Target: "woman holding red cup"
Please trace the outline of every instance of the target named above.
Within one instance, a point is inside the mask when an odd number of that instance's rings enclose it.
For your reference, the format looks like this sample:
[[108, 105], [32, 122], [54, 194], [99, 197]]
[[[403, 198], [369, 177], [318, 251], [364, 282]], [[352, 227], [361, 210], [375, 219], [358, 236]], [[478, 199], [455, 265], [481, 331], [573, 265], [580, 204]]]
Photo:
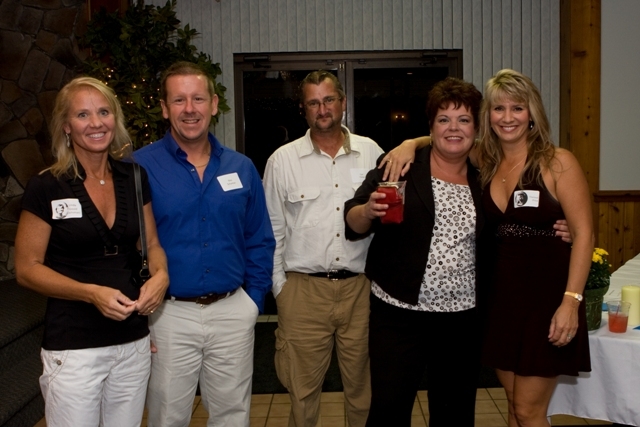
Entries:
[[[491, 258], [476, 263], [483, 267], [482, 281], [490, 285], [480, 305], [485, 313], [482, 320], [484, 325], [483, 363], [494, 368], [505, 389], [509, 405], [509, 426], [547, 425], [547, 407], [559, 374], [576, 376], [579, 371], [589, 371], [588, 338], [586, 332], [582, 292], [590, 264], [593, 240], [587, 183], [575, 157], [565, 150], [556, 148], [551, 141], [549, 127], [539, 92], [531, 80], [518, 72], [506, 69], [499, 72], [487, 83], [485, 104], [482, 109], [482, 142], [470, 154], [480, 164], [485, 224], [482, 249], [477, 255], [491, 254]], [[421, 147], [430, 140], [427, 136], [407, 141], [384, 157], [379, 168], [393, 175], [406, 172], [413, 157], [413, 147]], [[572, 242], [571, 246], [561, 243], [557, 236], [566, 242]]]
[[[432, 145], [416, 152], [415, 161], [405, 176], [406, 183], [402, 222], [385, 224], [382, 220], [388, 213], [387, 195], [377, 190], [383, 179], [384, 169], [371, 170], [353, 198], [345, 203], [347, 238], [353, 240], [375, 233], [369, 249], [365, 271], [372, 283], [369, 347], [371, 363], [372, 401], [367, 426], [410, 426], [411, 412], [422, 373], [428, 369], [430, 426], [473, 426], [474, 418], [477, 373], [479, 369], [479, 340], [476, 285], [478, 278], [476, 255], [477, 240], [483, 225], [480, 188], [476, 170], [467, 159], [478, 129], [478, 117], [482, 95], [473, 85], [456, 78], [450, 77], [435, 85], [428, 96], [427, 113], [431, 130]], [[461, 356], [466, 363], [459, 363]]]

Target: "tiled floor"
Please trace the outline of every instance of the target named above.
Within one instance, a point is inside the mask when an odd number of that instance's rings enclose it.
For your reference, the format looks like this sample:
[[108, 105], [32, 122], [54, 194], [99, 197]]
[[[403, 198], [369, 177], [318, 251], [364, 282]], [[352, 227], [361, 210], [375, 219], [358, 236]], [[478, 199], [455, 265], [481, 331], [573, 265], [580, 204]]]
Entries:
[[[287, 394], [266, 394], [264, 395], [253, 395], [251, 407], [251, 427], [286, 427], [288, 423], [288, 416], [290, 408], [290, 401]], [[503, 388], [491, 388], [489, 389], [479, 389], [477, 394], [475, 427], [506, 427], [507, 403]], [[335, 393], [323, 393], [321, 403], [321, 414], [323, 427], [346, 427], [344, 400], [342, 392]], [[425, 391], [419, 391], [414, 406], [412, 420], [412, 427], [426, 426], [429, 418], [427, 406], [427, 396]], [[606, 422], [589, 420], [568, 416], [552, 416], [552, 426], [607, 424]], [[192, 419], [189, 427], [206, 427], [207, 414], [197, 395], [194, 402]], [[45, 427], [44, 418], [34, 427]], [[146, 415], [142, 423], [142, 427], [146, 427]]]
[[[290, 409], [290, 402], [288, 394], [264, 394], [252, 396], [251, 411], [251, 427], [286, 427], [288, 423], [288, 417]], [[507, 427], [507, 402], [504, 390], [500, 388], [490, 388], [488, 389], [478, 389], [476, 404], [476, 410], [475, 427]], [[346, 421], [343, 392], [323, 393], [321, 400], [322, 427], [346, 427]], [[414, 405], [412, 417], [412, 427], [427, 426], [429, 417], [426, 391], [419, 391]], [[607, 424], [607, 422], [590, 420], [562, 415], [552, 416], [552, 425], [557, 426]], [[196, 396], [193, 406], [193, 413], [190, 427], [206, 427], [207, 414], [200, 401], [200, 397]], [[277, 321], [277, 316], [260, 316], [259, 322]], [[44, 419], [37, 423], [35, 427], [46, 427]], [[146, 427], [146, 413], [141, 426]]]
[[[288, 394], [266, 394], [262, 395], [253, 395], [251, 407], [251, 427], [287, 427], [290, 407], [290, 402]], [[503, 388], [491, 388], [489, 389], [479, 389], [477, 393], [475, 427], [506, 427], [507, 403]], [[343, 392], [323, 393], [321, 400], [321, 414], [323, 427], [346, 427], [346, 422]], [[429, 418], [426, 391], [419, 391], [413, 408], [412, 427], [426, 427]], [[557, 426], [609, 424], [601, 421], [588, 420], [569, 416], [559, 415], [552, 417], [552, 425]], [[206, 427], [207, 414], [198, 396], [194, 399], [192, 420], [189, 427]], [[44, 419], [37, 423], [35, 427], [46, 427]], [[146, 427], [146, 413], [141, 426]]]
[[[288, 423], [288, 417], [290, 406], [288, 395], [277, 394], [273, 395], [253, 395], [251, 414], [251, 427], [286, 427]], [[506, 427], [507, 405], [506, 397], [502, 388], [493, 388], [491, 389], [479, 389], [477, 394], [475, 427]], [[321, 414], [323, 427], [346, 427], [346, 420], [343, 393], [323, 393], [321, 403]], [[412, 415], [412, 427], [427, 426], [429, 417], [426, 391], [420, 391], [417, 396]], [[568, 416], [553, 416], [551, 425], [580, 425], [599, 424], [601, 423]], [[191, 421], [191, 426], [204, 426], [205, 423], [199, 424], [195, 418]], [[199, 412], [197, 407], [193, 415]]]

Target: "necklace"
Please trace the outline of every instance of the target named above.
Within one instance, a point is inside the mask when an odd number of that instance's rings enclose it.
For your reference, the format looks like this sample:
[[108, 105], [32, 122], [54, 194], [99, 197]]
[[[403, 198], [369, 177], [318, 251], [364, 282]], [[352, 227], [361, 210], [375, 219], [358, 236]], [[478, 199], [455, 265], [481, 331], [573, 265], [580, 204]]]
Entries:
[[99, 184], [103, 186], [107, 183], [106, 182], [104, 179], [100, 179], [91, 175], [87, 173], [86, 174], [87, 176], [92, 178], [98, 180]]
[[208, 164], [210, 160], [209, 158], [206, 163], [199, 165], [194, 165], [195, 168], [200, 168], [208, 165]]
[[506, 179], [511, 172], [520, 164], [527, 158], [525, 157], [517, 163], [503, 176], [502, 181], [503, 185], [506, 181]]
[[210, 161], [210, 155], [211, 151], [209, 151], [206, 155], [208, 159], [205, 163], [198, 165], [194, 165], [195, 168], [200, 168], [206, 166], [207, 166]]

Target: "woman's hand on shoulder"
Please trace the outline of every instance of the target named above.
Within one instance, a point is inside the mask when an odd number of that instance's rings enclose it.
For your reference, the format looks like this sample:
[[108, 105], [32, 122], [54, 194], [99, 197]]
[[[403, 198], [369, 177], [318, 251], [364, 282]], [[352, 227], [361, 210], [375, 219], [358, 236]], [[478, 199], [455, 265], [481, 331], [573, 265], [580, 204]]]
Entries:
[[431, 140], [429, 136], [412, 139], [408, 139], [404, 141], [398, 146], [387, 153], [380, 163], [378, 167], [380, 169], [384, 168], [383, 181], [398, 181], [400, 177], [405, 175], [410, 170], [410, 165], [415, 159], [415, 153], [417, 149], [422, 148], [429, 144]]

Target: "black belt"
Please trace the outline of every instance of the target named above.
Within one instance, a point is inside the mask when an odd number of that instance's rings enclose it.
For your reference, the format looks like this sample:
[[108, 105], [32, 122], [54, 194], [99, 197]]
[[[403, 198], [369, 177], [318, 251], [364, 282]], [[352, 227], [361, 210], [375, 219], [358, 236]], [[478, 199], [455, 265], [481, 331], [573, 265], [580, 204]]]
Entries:
[[359, 273], [352, 272], [348, 270], [330, 270], [326, 272], [310, 273], [307, 275], [314, 277], [326, 278], [332, 280], [339, 280], [346, 279], [358, 276]]
[[166, 294], [164, 299], [169, 301], [169, 299], [178, 301], [187, 302], [194, 302], [198, 304], [205, 305], [211, 304], [228, 297], [236, 293], [236, 290], [234, 290], [229, 292], [220, 294], [212, 293], [206, 295], [195, 297], [177, 297]]

